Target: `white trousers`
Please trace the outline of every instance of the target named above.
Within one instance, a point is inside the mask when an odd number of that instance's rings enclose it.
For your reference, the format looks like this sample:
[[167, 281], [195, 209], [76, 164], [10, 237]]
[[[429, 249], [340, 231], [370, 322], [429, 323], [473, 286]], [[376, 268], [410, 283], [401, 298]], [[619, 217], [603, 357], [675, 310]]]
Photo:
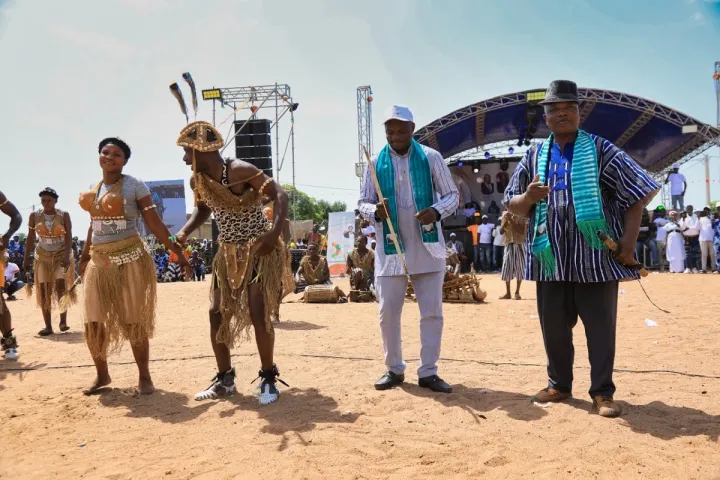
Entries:
[[708, 269], [708, 259], [710, 260], [709, 269], [710, 271], [714, 271], [717, 269], [716, 262], [716, 255], [713, 242], [711, 241], [701, 241], [700, 244], [701, 252], [701, 256], [702, 270], [705, 271]]
[[[421, 341], [420, 364], [417, 376], [421, 378], [437, 374], [437, 362], [440, 356], [443, 325], [442, 304], [442, 289], [444, 277], [444, 272], [436, 272], [410, 276], [420, 312], [420, 329]], [[408, 280], [406, 276], [376, 277], [376, 286], [379, 305], [380, 328], [384, 346], [385, 364], [388, 370], [396, 374], [403, 374], [406, 367], [402, 354], [401, 323], [402, 310], [404, 306]]]

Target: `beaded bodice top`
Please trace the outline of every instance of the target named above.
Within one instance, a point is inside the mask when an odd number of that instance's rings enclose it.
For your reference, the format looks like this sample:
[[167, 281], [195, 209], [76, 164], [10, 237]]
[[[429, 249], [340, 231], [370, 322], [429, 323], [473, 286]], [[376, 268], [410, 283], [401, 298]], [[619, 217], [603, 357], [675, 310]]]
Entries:
[[199, 201], [203, 202], [213, 211], [219, 230], [218, 242], [243, 245], [249, 242], [253, 242], [261, 235], [270, 230], [271, 224], [263, 213], [262, 206], [262, 197], [255, 189], [249, 188], [240, 195], [230, 192], [227, 172], [228, 168], [227, 161], [223, 167], [223, 172], [220, 184], [201, 172], [197, 174], [195, 187], [199, 195]]
[[54, 214], [47, 214], [41, 209], [35, 213], [35, 224], [34, 228], [35, 232], [39, 238], [39, 246], [48, 248], [55, 247], [61, 247], [65, 242], [66, 229], [64, 223], [64, 213], [56, 209]]
[[81, 193], [79, 201], [81, 208], [90, 213], [92, 221], [92, 228], [94, 232], [98, 232], [102, 231], [102, 223], [113, 223], [118, 231], [125, 230], [126, 219], [124, 210], [123, 183], [125, 178], [123, 175], [104, 195], [100, 196], [100, 192], [102, 185], [102, 181], [92, 190]]

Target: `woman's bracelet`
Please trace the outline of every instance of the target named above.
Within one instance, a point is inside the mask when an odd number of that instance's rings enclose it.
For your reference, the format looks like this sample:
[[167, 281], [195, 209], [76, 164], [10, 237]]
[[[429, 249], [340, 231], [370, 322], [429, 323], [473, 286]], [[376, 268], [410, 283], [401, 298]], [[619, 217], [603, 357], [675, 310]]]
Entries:
[[152, 209], [154, 209], [158, 207], [154, 204], [151, 205], [146, 207], [145, 206], [142, 210], [143, 212], [148, 211]]

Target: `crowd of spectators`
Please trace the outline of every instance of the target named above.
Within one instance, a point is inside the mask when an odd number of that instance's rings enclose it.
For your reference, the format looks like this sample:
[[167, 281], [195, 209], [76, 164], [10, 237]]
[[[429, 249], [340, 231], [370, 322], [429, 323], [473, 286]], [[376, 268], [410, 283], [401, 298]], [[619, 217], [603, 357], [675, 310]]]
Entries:
[[[700, 273], [720, 273], [720, 204], [717, 204], [714, 211], [708, 206], [697, 212], [691, 204], [683, 211], [672, 210], [668, 212], [663, 206], [658, 207], [651, 213], [646, 211], [643, 217], [636, 252], [639, 260], [649, 268], [657, 268], [664, 271], [667, 266], [672, 272], [689, 274]], [[673, 249], [669, 246], [670, 236], [675, 233], [680, 234], [675, 237], [681, 240], [681, 247]], [[673, 264], [679, 264], [681, 268], [673, 267]]]
[[[636, 248], [637, 259], [649, 269], [664, 271], [670, 269], [670, 257], [676, 260], [679, 255], [682, 268], [675, 273], [720, 273], [720, 203], [713, 209], [709, 206], [697, 212], [690, 204], [683, 210], [668, 210], [661, 205], [652, 211], [644, 211]], [[462, 271], [469, 271], [472, 266], [478, 272], [490, 273], [499, 272], [502, 268], [504, 248], [504, 236], [501, 232], [499, 219], [495, 215], [483, 214], [476, 204], [470, 203], [465, 205], [461, 212], [467, 219], [468, 226], [464, 228], [447, 229], [446, 234], [447, 248], [452, 248], [457, 254], [462, 266]], [[682, 248], [674, 254], [667, 249], [668, 236], [674, 232], [678, 233]]]
[[[215, 243], [211, 240], [201, 240], [193, 237], [189, 242], [184, 251], [184, 255], [188, 260], [192, 268], [191, 275], [191, 281], [204, 281], [207, 274], [211, 274], [212, 263], [215, 252]], [[167, 249], [164, 245], [159, 244], [155, 246], [153, 258], [154, 258], [158, 283], [185, 281], [185, 274], [179, 266], [177, 254]]]

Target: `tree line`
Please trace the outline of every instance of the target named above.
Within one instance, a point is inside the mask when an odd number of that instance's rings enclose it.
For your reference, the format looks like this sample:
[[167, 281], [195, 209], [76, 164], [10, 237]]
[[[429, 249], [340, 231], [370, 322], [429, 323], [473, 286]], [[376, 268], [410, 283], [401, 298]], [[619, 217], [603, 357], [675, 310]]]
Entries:
[[311, 220], [315, 223], [320, 224], [326, 222], [329, 213], [336, 212], [345, 212], [347, 207], [345, 202], [338, 201], [331, 203], [323, 199], [317, 199], [299, 190], [291, 185], [282, 185], [289, 197], [289, 210], [288, 217], [292, 220]]

